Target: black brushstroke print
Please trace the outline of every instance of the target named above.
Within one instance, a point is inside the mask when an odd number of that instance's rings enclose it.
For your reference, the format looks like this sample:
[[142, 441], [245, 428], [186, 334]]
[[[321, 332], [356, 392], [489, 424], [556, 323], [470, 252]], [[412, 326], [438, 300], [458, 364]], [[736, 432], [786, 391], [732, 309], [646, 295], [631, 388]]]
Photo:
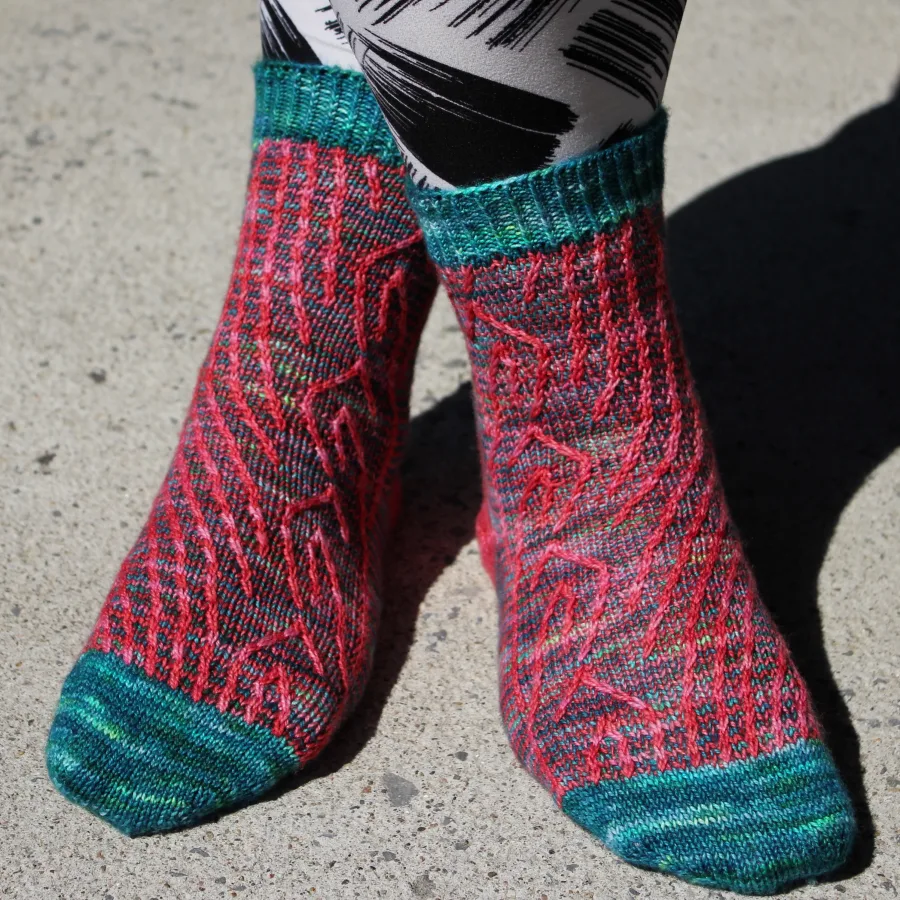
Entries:
[[350, 35], [351, 44], [361, 43], [365, 49], [360, 62], [385, 116], [401, 143], [429, 170], [452, 185], [462, 186], [500, 179], [537, 169], [551, 162], [560, 136], [568, 132], [578, 119], [568, 104], [506, 85], [439, 63], [392, 43], [356, 32]]
[[330, 13], [331, 17], [325, 23], [325, 29], [336, 37], [341, 44], [347, 44], [338, 17], [331, 7], [330, 3], [326, 3], [325, 5], [317, 8], [315, 12], [325, 14]]
[[[378, 18], [374, 20], [373, 24], [377, 25], [389, 22], [408, 9], [419, 4], [422, 0], [374, 0], [376, 10], [384, 10]], [[358, 7], [360, 12], [372, 4], [373, 0], [358, 0]], [[436, 7], [429, 7], [430, 10], [444, 4], [439, 2]]]
[[616, 4], [624, 9], [629, 9], [649, 22], [663, 30], [674, 45], [686, 6], [686, 0], [616, 0]]
[[[474, 37], [484, 34], [500, 22], [501, 26], [497, 32], [488, 36], [485, 44], [490, 48], [497, 47], [524, 48], [564, 7], [577, 5], [580, 0], [472, 0], [448, 23], [450, 27], [473, 26], [465, 37]], [[359, 0], [360, 11], [374, 3], [374, 8], [381, 13], [373, 22], [373, 26], [388, 23], [405, 11], [420, 4], [424, 0]], [[426, 8], [428, 12], [446, 7], [453, 0], [439, 0]], [[514, 12], [524, 6], [519, 13]]]
[[[660, 104], [660, 86], [665, 83], [671, 51], [684, 10], [684, 0], [614, 0], [606, 7], [596, 11], [578, 28], [573, 42], [562, 51], [570, 66], [595, 75], [635, 97], [641, 97], [655, 108]], [[656, 30], [639, 23], [640, 18], [649, 26], [655, 26]], [[659, 32], [669, 37], [668, 43]]]
[[617, 126], [615, 130], [604, 139], [599, 146], [598, 149], [607, 147], [620, 141], [631, 137], [635, 131], [634, 121], [630, 119]]
[[260, 0], [260, 15], [262, 50], [264, 59], [285, 60], [307, 64], [319, 64], [320, 60], [308, 42], [299, 32], [291, 19], [277, 0]]
[[[481, 35], [508, 16], [510, 12], [523, 7], [485, 41], [488, 48], [503, 47], [520, 50], [525, 48], [550, 22], [562, 9], [578, 4], [576, 0], [536, 0], [475, 0], [449, 22], [454, 28], [472, 22], [477, 23], [468, 36]], [[442, 5], [449, 1], [443, 0]]]

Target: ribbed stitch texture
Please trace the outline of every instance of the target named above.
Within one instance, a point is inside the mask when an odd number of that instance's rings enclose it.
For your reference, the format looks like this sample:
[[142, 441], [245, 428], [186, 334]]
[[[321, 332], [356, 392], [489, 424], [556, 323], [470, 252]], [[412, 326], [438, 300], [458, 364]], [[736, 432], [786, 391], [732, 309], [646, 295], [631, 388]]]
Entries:
[[254, 147], [264, 140], [289, 139], [298, 142], [313, 141], [322, 148], [341, 148], [354, 155], [374, 156], [386, 166], [398, 168], [403, 165], [402, 158], [385, 123], [374, 96], [359, 73], [336, 68], [276, 61], [263, 61], [254, 66], [257, 100], [253, 131]]
[[[835, 869], [848, 855], [855, 828], [850, 802], [822, 740], [809, 693], [761, 599], [724, 498], [711, 444], [685, 358], [666, 277], [661, 204], [663, 118], [627, 142], [561, 167], [471, 190], [412, 195], [468, 343], [486, 495], [477, 530], [485, 563], [494, 578], [500, 601], [501, 710], [515, 753], [570, 814], [626, 859], [704, 884], [741, 891], [765, 892]], [[722, 801], [738, 785], [752, 806]]]
[[449, 191], [421, 188], [409, 182], [408, 193], [428, 242], [430, 255], [437, 265], [451, 268], [469, 264], [485, 264], [498, 256], [517, 256], [531, 251], [555, 249], [563, 240], [580, 241], [597, 233], [613, 231], [624, 219], [659, 201], [664, 179], [663, 151], [668, 115], [661, 109], [641, 133], [600, 152], [589, 154], [533, 173], [491, 184]]
[[[417, 344], [437, 282], [416, 222], [404, 196], [402, 169], [378, 155], [389, 139], [360, 75], [321, 68], [266, 64], [257, 67], [257, 137], [237, 258], [225, 306], [203, 366], [176, 453], [146, 524], [121, 568], [82, 657], [66, 683], [48, 746], [49, 771], [61, 791], [132, 835], [183, 826], [230, 802], [244, 802], [320, 752], [361, 694], [369, 671], [380, 602], [382, 559], [407, 420], [410, 382]], [[165, 776], [168, 755], [181, 759], [178, 779]]]

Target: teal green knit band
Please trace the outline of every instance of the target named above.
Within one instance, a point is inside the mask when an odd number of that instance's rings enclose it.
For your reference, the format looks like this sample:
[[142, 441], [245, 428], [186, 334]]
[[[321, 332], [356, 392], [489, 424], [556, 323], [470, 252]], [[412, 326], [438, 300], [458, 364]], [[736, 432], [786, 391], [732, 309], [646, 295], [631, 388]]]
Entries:
[[402, 166], [403, 162], [375, 99], [362, 74], [331, 67], [264, 60], [255, 66], [256, 92], [256, 110], [253, 134], [254, 147], [265, 139], [313, 140], [325, 147], [340, 147], [359, 155], [371, 155], [392, 166]]
[[606, 148], [534, 173], [476, 187], [445, 191], [419, 188], [408, 183], [409, 199], [419, 218], [433, 260], [441, 267], [451, 268], [466, 264], [484, 264], [496, 258], [519, 256], [529, 251], [551, 249], [566, 241], [575, 241], [616, 227], [624, 218], [660, 201], [664, 177], [663, 148], [668, 117], [661, 109], [646, 127], [632, 137]]
[[113, 654], [89, 651], [79, 659], [66, 681], [48, 743], [47, 764], [52, 781], [65, 797], [97, 814], [128, 835], [140, 835], [191, 825], [216, 811], [254, 799], [300, 765], [292, 745], [262, 726], [248, 723], [209, 704], [194, 702], [184, 693], [146, 676], [140, 668], [128, 664]]
[[752, 894], [771, 894], [797, 879], [809, 879], [831, 871], [848, 857], [857, 833], [851, 803], [829, 752], [819, 740], [804, 740], [760, 756], [733, 761], [727, 765], [679, 769], [583, 786], [567, 792], [561, 801], [564, 811], [624, 859], [639, 866], [669, 872], [691, 882]]

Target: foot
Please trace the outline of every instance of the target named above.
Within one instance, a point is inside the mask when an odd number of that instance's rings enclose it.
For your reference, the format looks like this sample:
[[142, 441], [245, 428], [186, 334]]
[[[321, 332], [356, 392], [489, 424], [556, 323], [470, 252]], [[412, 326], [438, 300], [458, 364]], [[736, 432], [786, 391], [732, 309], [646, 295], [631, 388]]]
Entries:
[[640, 134], [608, 149], [528, 176], [455, 192], [414, 192], [412, 198], [470, 346], [486, 496], [478, 530], [485, 561], [500, 594], [501, 711], [515, 752], [569, 815], [626, 860], [701, 884], [749, 893], [767, 893], [832, 870], [846, 860], [855, 834], [851, 804], [822, 738], [806, 687], [761, 599], [724, 499], [708, 433], [687, 367], [666, 280], [661, 211], [663, 116]]
[[400, 159], [362, 75], [315, 66], [269, 63], [258, 66], [255, 149], [237, 261], [225, 306], [198, 382], [175, 457], [143, 530], [120, 571], [83, 654], [66, 681], [46, 751], [50, 775], [61, 792], [131, 836], [186, 826], [225, 807], [248, 801], [317, 756], [363, 691], [372, 656], [384, 543], [406, 421], [410, 381], [416, 346], [436, 284], [416, 223], [403, 197]]

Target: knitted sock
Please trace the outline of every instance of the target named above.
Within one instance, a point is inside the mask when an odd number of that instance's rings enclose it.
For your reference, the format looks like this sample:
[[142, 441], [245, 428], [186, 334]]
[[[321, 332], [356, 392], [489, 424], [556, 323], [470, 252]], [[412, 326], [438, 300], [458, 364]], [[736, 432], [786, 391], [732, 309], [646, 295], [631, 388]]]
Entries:
[[409, 192], [467, 338], [472, 363], [485, 492], [478, 530], [484, 560], [497, 585], [501, 610], [500, 668], [502, 716], [518, 759], [549, 789], [564, 811], [626, 860], [709, 886], [760, 894], [832, 870], [846, 858], [855, 832], [850, 802], [821, 736], [806, 689], [760, 598], [724, 499], [709, 438], [684, 357], [666, 280], [661, 212], [663, 113], [638, 135], [602, 151], [533, 174], [448, 193], [416, 189]]
[[51, 778], [62, 793], [132, 836], [185, 826], [221, 808], [250, 800], [319, 754], [360, 695], [370, 668], [389, 508], [396, 499], [398, 457], [408, 413], [408, 394], [416, 346], [437, 282], [403, 191], [401, 160], [362, 75], [323, 67], [267, 62], [258, 66], [254, 154], [237, 261], [221, 319], [205, 361], [173, 462], [142, 532], [120, 571], [84, 652], [66, 681], [46, 751]]

